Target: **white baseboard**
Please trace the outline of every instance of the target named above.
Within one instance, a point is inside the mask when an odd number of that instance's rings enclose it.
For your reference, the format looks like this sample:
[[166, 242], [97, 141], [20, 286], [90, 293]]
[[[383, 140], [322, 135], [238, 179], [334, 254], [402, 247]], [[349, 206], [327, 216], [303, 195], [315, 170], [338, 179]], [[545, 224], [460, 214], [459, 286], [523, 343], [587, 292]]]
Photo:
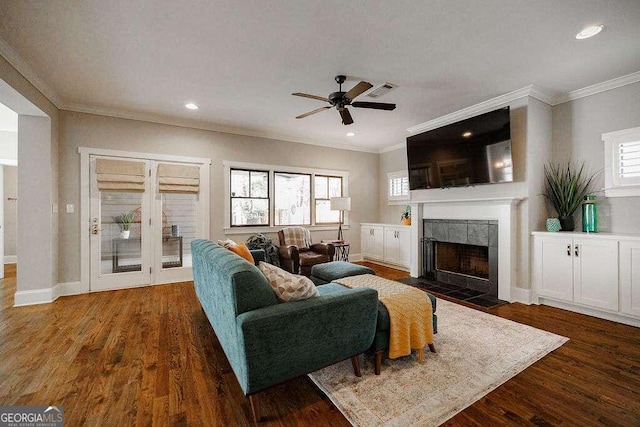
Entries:
[[569, 303], [554, 300], [543, 297], [539, 297], [539, 303], [557, 308], [563, 309], [594, 317], [600, 318], [636, 327], [640, 327], [640, 318], [628, 317], [627, 316], [589, 308]]
[[8, 255], [4, 256], [4, 264], [16, 264], [17, 262], [17, 255]]
[[349, 261], [352, 262], [359, 262], [363, 261], [363, 258], [361, 254], [350, 254], [349, 257]]
[[49, 288], [23, 291], [17, 291], [14, 296], [14, 307], [51, 303], [59, 297], [64, 296], [77, 295], [83, 293], [82, 290], [81, 282], [77, 281], [78, 282], [69, 282], [59, 283], [53, 287]]
[[517, 287], [512, 288], [511, 302], [519, 302], [527, 305], [531, 305], [531, 290]]

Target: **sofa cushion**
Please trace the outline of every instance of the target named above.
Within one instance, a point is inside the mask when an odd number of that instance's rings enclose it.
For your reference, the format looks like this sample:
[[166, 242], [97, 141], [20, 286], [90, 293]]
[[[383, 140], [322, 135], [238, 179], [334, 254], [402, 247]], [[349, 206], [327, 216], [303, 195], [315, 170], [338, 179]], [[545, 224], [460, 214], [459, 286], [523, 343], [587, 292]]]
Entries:
[[327, 255], [322, 254], [307, 250], [308, 251], [303, 251], [299, 252], [300, 265], [305, 266], [313, 266], [317, 264], [326, 263], [328, 259]]
[[311, 297], [318, 296], [318, 292], [313, 282], [306, 277], [302, 276], [294, 275], [280, 268], [264, 262], [260, 262], [259, 267], [273, 289], [278, 299], [286, 302], [291, 301], [303, 300]]
[[252, 255], [245, 243], [241, 242], [240, 243], [233, 245], [228, 246], [227, 249], [228, 249], [245, 259], [252, 264], [254, 264], [254, 260]]

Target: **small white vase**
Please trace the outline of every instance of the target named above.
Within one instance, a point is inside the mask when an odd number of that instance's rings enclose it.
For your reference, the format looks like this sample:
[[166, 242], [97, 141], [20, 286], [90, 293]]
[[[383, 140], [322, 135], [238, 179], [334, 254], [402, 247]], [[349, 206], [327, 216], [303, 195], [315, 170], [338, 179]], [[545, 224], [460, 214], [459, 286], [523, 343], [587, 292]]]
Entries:
[[122, 230], [120, 234], [120, 237], [123, 239], [129, 239], [130, 234], [130, 230]]

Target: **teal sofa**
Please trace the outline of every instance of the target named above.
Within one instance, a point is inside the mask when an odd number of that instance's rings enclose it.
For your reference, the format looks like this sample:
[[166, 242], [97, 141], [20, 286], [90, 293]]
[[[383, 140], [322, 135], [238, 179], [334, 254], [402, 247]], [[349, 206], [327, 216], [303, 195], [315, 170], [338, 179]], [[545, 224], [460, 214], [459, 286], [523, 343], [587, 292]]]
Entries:
[[191, 242], [195, 292], [240, 384], [243, 391], [249, 398], [254, 419], [259, 420], [259, 410], [255, 394], [271, 386], [349, 358], [353, 361], [354, 372], [359, 375], [358, 355], [366, 351], [372, 344], [375, 332], [378, 301], [377, 291], [370, 289], [350, 289], [334, 283], [318, 286], [319, 296], [300, 301], [283, 303], [279, 302], [263, 274], [258, 268], [232, 252], [210, 241], [199, 239]]

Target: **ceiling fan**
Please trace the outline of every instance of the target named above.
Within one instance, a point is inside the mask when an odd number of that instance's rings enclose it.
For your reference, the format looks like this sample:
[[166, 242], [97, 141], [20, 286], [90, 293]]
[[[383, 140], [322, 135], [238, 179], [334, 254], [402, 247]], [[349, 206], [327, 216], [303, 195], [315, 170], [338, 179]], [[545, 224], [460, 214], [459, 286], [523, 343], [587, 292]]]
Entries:
[[350, 105], [357, 108], [365, 108], [391, 111], [396, 108], [396, 104], [373, 102], [352, 102], [352, 100], [374, 86], [370, 82], [361, 81], [347, 92], [342, 91], [341, 85], [346, 81], [346, 75], [337, 75], [334, 80], [339, 84], [339, 91], [331, 93], [328, 97], [324, 97], [320, 96], [303, 93], [294, 93], [291, 95], [314, 99], [327, 102], [331, 105], [322, 107], [297, 116], [296, 119], [301, 119], [333, 107], [336, 107], [340, 114], [344, 125], [349, 125], [353, 123], [352, 117], [349, 111], [346, 107]]

